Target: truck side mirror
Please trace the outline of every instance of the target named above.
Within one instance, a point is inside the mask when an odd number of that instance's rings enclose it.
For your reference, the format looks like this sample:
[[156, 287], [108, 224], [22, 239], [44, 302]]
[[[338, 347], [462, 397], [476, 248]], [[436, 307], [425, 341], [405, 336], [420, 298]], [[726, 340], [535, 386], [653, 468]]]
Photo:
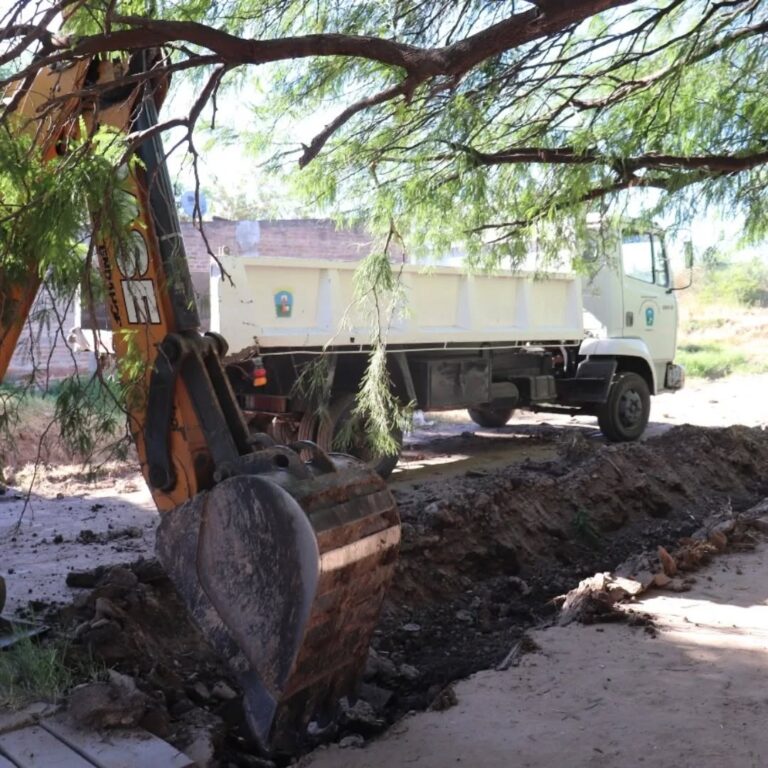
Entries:
[[683, 242], [685, 267], [689, 272], [689, 280], [687, 285], [678, 287], [679, 288], [672, 287], [668, 288], [667, 293], [672, 293], [678, 290], [684, 290], [688, 288], [692, 285], [693, 281], [694, 251], [692, 241], [689, 239]]

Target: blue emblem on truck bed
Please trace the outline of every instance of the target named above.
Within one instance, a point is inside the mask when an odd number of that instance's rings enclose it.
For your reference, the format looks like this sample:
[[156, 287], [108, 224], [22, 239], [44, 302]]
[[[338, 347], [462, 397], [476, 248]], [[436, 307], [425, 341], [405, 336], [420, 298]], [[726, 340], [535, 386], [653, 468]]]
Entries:
[[292, 316], [293, 300], [293, 294], [289, 291], [285, 290], [281, 290], [274, 295], [274, 299], [276, 315], [279, 318], [288, 318]]

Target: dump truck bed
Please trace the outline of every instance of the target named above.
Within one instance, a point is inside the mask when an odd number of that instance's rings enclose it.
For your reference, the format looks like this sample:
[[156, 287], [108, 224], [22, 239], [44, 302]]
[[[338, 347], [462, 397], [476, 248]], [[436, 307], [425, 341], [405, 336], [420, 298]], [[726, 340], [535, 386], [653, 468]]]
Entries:
[[[390, 345], [433, 345], [494, 342], [535, 343], [575, 343], [583, 338], [581, 285], [578, 275], [567, 273], [540, 275], [528, 272], [499, 272], [492, 274], [470, 274], [453, 267], [424, 268], [420, 265], [406, 265], [400, 274], [401, 293], [389, 323], [387, 309], [379, 310], [383, 325], [388, 324], [387, 340]], [[227, 336], [232, 351], [248, 348], [257, 341], [261, 348], [320, 347], [330, 342], [334, 346], [367, 346], [371, 340], [376, 305], [369, 300], [356, 301], [354, 282], [356, 263], [288, 258], [225, 256], [221, 264], [232, 279], [212, 279], [212, 328]], [[387, 308], [391, 297], [379, 296], [379, 307]]]

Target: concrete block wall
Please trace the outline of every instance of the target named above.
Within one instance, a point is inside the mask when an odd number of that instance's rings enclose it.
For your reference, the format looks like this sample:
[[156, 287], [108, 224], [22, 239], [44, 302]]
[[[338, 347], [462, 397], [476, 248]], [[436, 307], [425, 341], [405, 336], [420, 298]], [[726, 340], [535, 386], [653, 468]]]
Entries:
[[89, 361], [83, 355], [74, 355], [66, 339], [71, 328], [80, 323], [78, 301], [73, 297], [60, 297], [52, 298], [50, 293], [43, 287], [34, 304], [27, 323], [19, 339], [6, 376], [6, 380], [32, 379], [43, 389], [49, 381], [62, 379], [72, 374], [78, 368], [87, 370]]

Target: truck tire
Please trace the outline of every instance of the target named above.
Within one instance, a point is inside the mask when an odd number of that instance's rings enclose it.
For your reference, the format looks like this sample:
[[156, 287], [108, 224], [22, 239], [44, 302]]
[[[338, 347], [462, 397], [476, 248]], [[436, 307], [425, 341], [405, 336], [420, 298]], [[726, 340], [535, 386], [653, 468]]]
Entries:
[[[326, 452], [338, 450], [334, 445], [334, 441], [341, 430], [351, 417], [356, 401], [355, 395], [351, 393], [345, 393], [337, 396], [331, 404], [326, 417], [321, 420], [317, 432], [317, 444]], [[363, 461], [385, 480], [394, 469], [398, 462], [403, 436], [399, 430], [392, 435], [399, 447], [396, 454], [375, 454], [360, 434], [360, 440], [353, 437], [352, 444], [347, 448], [341, 450]]]
[[505, 426], [514, 413], [515, 408], [496, 408], [489, 406], [480, 406], [467, 409], [468, 414], [473, 422], [482, 427], [487, 428], [499, 428]]
[[648, 423], [650, 412], [650, 393], [646, 381], [636, 373], [626, 372], [618, 375], [611, 385], [606, 402], [600, 405], [597, 412], [599, 426], [606, 438], [612, 442], [634, 441], [642, 435]]

